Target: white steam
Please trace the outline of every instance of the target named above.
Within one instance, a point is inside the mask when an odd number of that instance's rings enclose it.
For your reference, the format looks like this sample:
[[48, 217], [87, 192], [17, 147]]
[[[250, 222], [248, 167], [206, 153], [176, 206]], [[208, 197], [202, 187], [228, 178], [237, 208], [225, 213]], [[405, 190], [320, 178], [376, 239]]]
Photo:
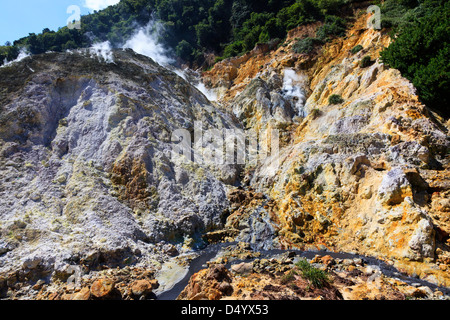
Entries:
[[198, 72], [187, 69], [183, 70], [173, 67], [169, 67], [169, 70], [170, 69], [182, 78], [188, 82], [203, 94], [210, 101], [217, 101], [218, 99], [218, 95], [215, 90], [211, 88], [207, 88], [205, 84], [202, 81], [200, 74], [198, 74]]
[[22, 48], [19, 53], [18, 57], [15, 60], [9, 61], [5, 58], [3, 62], [4, 63], [3, 66], [8, 66], [12, 64], [20, 61], [32, 55], [24, 48]]
[[[193, 71], [179, 69], [174, 66], [175, 60], [171, 55], [171, 54], [158, 40], [159, 36], [163, 30], [163, 24], [151, 20], [147, 25], [138, 29], [125, 43], [122, 47], [123, 49], [129, 48], [138, 53], [149, 57], [162, 66], [171, 70], [195, 87], [206, 96], [207, 99], [211, 101], [218, 101], [218, 96], [214, 89], [208, 89], [201, 80], [201, 76], [197, 73]], [[91, 48], [91, 52], [102, 58], [109, 63], [113, 62], [113, 56], [111, 50], [111, 46], [109, 42], [97, 43]]]
[[206, 87], [204, 83], [200, 81], [195, 87], [206, 96], [209, 101], [216, 101], [218, 100], [218, 96], [214, 89], [210, 89]]
[[283, 89], [284, 95], [289, 98], [295, 101], [295, 105], [299, 116], [304, 117], [306, 116], [306, 110], [305, 112], [304, 107], [306, 99], [302, 86], [304, 85], [304, 80], [301, 76], [297, 75], [295, 71], [291, 69], [284, 69]]
[[97, 56], [105, 61], [105, 62], [110, 63], [114, 63], [112, 49], [111, 45], [109, 41], [104, 41], [106, 42], [98, 43], [94, 44], [90, 49], [90, 53]]
[[140, 54], [147, 56], [151, 58], [159, 64], [163, 66], [167, 66], [175, 61], [171, 58], [168, 51], [158, 42], [158, 34], [162, 28], [161, 24], [150, 21], [146, 26], [141, 28], [124, 44], [123, 48], [130, 48], [134, 51]]

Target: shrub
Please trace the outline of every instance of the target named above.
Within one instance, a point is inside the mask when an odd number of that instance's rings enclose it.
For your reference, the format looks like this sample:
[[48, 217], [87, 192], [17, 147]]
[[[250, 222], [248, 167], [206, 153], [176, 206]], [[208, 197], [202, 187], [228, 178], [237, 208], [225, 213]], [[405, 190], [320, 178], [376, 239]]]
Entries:
[[344, 100], [340, 95], [334, 94], [330, 96], [328, 100], [329, 104], [336, 105], [336, 104], [340, 104], [344, 102]]
[[326, 16], [324, 25], [317, 29], [316, 36], [321, 41], [325, 42], [329, 41], [332, 37], [340, 37], [345, 35], [346, 29], [346, 21], [343, 19], [339, 17], [335, 16]]
[[318, 109], [316, 108], [311, 110], [311, 115], [313, 119], [314, 119], [318, 118], [321, 114], [321, 111]]
[[240, 55], [244, 50], [244, 45], [242, 41], [238, 41], [234, 42], [225, 47], [223, 55], [223, 58], [227, 58]]
[[318, 288], [322, 288], [323, 287], [329, 282], [329, 278], [327, 273], [326, 272], [319, 269], [315, 268], [305, 259], [300, 259], [297, 263], [296, 265], [302, 273], [302, 276], [311, 283], [314, 287]]
[[183, 40], [177, 45], [176, 50], [176, 54], [181, 57], [186, 57], [186, 59], [192, 55], [194, 50], [194, 49], [190, 43], [185, 40]]
[[424, 10], [426, 6], [418, 6], [419, 4], [417, 0], [386, 0], [381, 6], [381, 24], [382, 28], [396, 28], [401, 27], [416, 19], [424, 14]]
[[355, 47], [351, 49], [351, 53], [354, 54], [355, 54], [362, 50], [363, 48], [363, 46], [362, 45], [359, 45], [355, 46]]
[[371, 58], [370, 56], [364, 56], [360, 62], [360, 66], [361, 68], [365, 68], [370, 66], [374, 63]]
[[293, 51], [300, 54], [307, 54], [313, 51], [315, 44], [317, 44], [319, 42], [318, 40], [313, 38], [308, 37], [297, 41], [293, 46]]
[[348, 1], [344, 0], [314, 0], [319, 8], [323, 14], [335, 14], [339, 13], [342, 8]]

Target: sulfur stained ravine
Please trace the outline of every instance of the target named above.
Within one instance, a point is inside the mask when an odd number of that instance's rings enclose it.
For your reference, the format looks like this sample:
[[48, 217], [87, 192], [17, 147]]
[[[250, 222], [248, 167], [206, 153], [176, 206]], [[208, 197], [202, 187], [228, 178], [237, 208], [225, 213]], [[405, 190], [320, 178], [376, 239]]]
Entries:
[[[112, 50], [106, 58], [87, 50], [29, 56], [0, 68], [0, 298], [11, 299], [156, 299], [156, 293], [174, 285], [174, 274], [157, 279], [166, 265], [177, 265], [182, 275], [207, 243], [241, 243], [221, 257], [207, 256], [223, 267], [206, 266], [194, 274], [178, 298], [225, 299], [315, 299], [442, 298], [442, 291], [424, 288], [423, 283], [450, 288], [450, 153], [449, 122], [421, 103], [412, 84], [380, 60], [378, 53], [392, 41], [386, 31], [366, 28], [367, 15], [356, 15], [345, 36], [331, 41], [307, 54], [296, 54], [292, 48], [298, 38], [313, 37], [320, 23], [304, 25], [290, 31], [286, 40], [277, 46], [259, 45], [246, 55], [221, 61], [202, 74], [203, 83], [218, 96], [213, 103], [193, 85], [174, 72], [131, 50]], [[181, 129], [194, 133], [196, 122], [201, 122], [204, 129], [234, 129], [258, 131], [266, 139], [274, 129], [279, 131], [279, 153], [254, 164], [209, 166], [170, 156], [173, 131]], [[354, 253], [374, 258], [419, 281], [418, 285], [382, 275], [375, 266], [317, 256], [311, 263], [330, 272], [333, 283], [325, 289], [314, 288], [298, 274], [290, 257], [280, 261], [261, 259], [255, 262], [263, 250], [292, 249]], [[360, 63], [364, 56], [371, 56], [372, 65], [361, 69]], [[254, 264], [230, 268], [230, 260]], [[211, 315], [215, 310], [185, 309]], [[246, 270], [246, 276], [236, 275], [233, 270]], [[332, 94], [340, 97], [335, 104], [329, 101]], [[351, 52], [356, 45], [363, 47], [359, 52]]]
[[[286, 41], [275, 48], [261, 46], [244, 56], [225, 60], [204, 73], [204, 81], [223, 94], [220, 101], [248, 127], [264, 130], [279, 128], [281, 149], [279, 156], [247, 171], [243, 180], [255, 193], [264, 194], [266, 200], [241, 201], [242, 205], [234, 205], [227, 226], [241, 229], [238, 239], [253, 242], [248, 230], [271, 230], [260, 224], [269, 216], [274, 228], [272, 242], [280, 246], [313, 249], [327, 248], [336, 251], [352, 252], [383, 258], [408, 273], [441, 285], [449, 286], [450, 232], [448, 199], [449, 195], [449, 121], [434, 113], [420, 102], [413, 85], [396, 70], [386, 67], [379, 58], [380, 51], [392, 41], [387, 32], [366, 28], [367, 16], [363, 14], [356, 18], [344, 37], [331, 41], [312, 54], [297, 54], [291, 49], [298, 38], [314, 36], [317, 24], [302, 26], [290, 31]], [[299, 102], [283, 94], [283, 76], [291, 74], [294, 69], [306, 99], [300, 117], [289, 110]], [[366, 68], [361, 68], [359, 62], [365, 56], [371, 56], [374, 63]], [[272, 160], [281, 164], [276, 172], [267, 170]], [[331, 104], [328, 98], [336, 94], [343, 100], [336, 104]], [[357, 53], [350, 51], [358, 44], [364, 49]], [[236, 220], [245, 217], [246, 223]], [[281, 104], [283, 112], [277, 111]]]

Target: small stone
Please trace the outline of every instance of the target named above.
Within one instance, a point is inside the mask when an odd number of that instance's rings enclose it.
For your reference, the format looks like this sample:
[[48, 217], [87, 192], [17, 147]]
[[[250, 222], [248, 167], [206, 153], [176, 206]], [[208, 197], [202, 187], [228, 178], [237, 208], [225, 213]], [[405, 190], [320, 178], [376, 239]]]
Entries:
[[372, 187], [369, 186], [369, 187], [364, 188], [363, 193], [362, 191], [362, 196], [364, 199], [368, 199], [372, 198], [373, 193], [372, 191]]
[[36, 193], [32, 193], [30, 196], [30, 198], [31, 200], [36, 202], [40, 200], [41, 200], [41, 198], [40, 194]]
[[327, 266], [330, 266], [335, 264], [335, 262], [333, 258], [329, 255], [327, 255], [325, 256], [320, 259], [321, 263]]
[[132, 294], [139, 297], [141, 296], [145, 296], [150, 293], [152, 292], [153, 288], [152, 284], [150, 281], [146, 280], [136, 280], [131, 286], [131, 290]]
[[434, 296], [439, 297], [443, 297], [444, 296], [442, 292], [438, 290], [437, 289], [434, 293]]
[[405, 294], [408, 296], [410, 296], [416, 298], [423, 298], [427, 297], [427, 293], [426, 293], [418, 288], [412, 287], [408, 287], [404, 289]]
[[72, 300], [82, 301], [85, 301], [90, 299], [91, 293], [88, 287], [84, 287], [78, 292], [74, 294], [73, 293]]
[[154, 279], [155, 280], [151, 280], [149, 281], [152, 287], [152, 290], [159, 288], [160, 284], [159, 284], [158, 280]]
[[215, 280], [219, 282], [225, 281], [230, 282], [231, 282], [231, 278], [230, 277], [229, 272], [224, 265], [214, 265], [209, 270], [208, 269], [207, 280]]
[[227, 282], [222, 282], [219, 286], [219, 291], [221, 291], [224, 295], [229, 296], [231, 296], [233, 293], [233, 287]]
[[170, 244], [167, 244], [163, 249], [169, 256], [174, 257], [179, 255], [178, 249], [174, 246]]
[[243, 262], [243, 263], [232, 265], [231, 268], [232, 271], [238, 274], [248, 274], [252, 272], [253, 268], [253, 264], [251, 263], [247, 263]]
[[62, 184], [66, 182], [67, 180], [67, 179], [66, 175], [61, 175], [57, 177], [56, 180], [58, 183]]
[[37, 257], [33, 257], [31, 258], [27, 258], [23, 263], [23, 267], [27, 269], [34, 269], [40, 264], [41, 260], [41, 259]]
[[99, 279], [94, 282], [90, 290], [91, 294], [96, 298], [101, 299], [107, 298], [112, 296], [115, 290], [115, 285], [113, 281], [108, 279]]
[[261, 266], [267, 266], [269, 264], [269, 260], [267, 259], [261, 259], [259, 263]]
[[32, 286], [32, 289], [37, 291], [41, 289], [45, 283], [46, 282], [42, 280], [38, 280], [35, 285]]
[[364, 270], [364, 274], [368, 276], [372, 275], [375, 271], [371, 266], [367, 266]]
[[342, 263], [344, 266], [349, 266], [354, 265], [354, 261], [350, 259], [344, 259]]
[[422, 286], [416, 289], [420, 290], [424, 295], [426, 295], [427, 297], [431, 297], [433, 296], [433, 292], [429, 287], [425, 286]]
[[309, 262], [312, 263], [320, 263], [322, 256], [318, 255], [314, 255], [316, 256]]
[[411, 186], [405, 174], [401, 168], [394, 168], [386, 174], [381, 183], [378, 193], [379, 198], [383, 204], [389, 205], [393, 205], [401, 203], [407, 195], [411, 194]]

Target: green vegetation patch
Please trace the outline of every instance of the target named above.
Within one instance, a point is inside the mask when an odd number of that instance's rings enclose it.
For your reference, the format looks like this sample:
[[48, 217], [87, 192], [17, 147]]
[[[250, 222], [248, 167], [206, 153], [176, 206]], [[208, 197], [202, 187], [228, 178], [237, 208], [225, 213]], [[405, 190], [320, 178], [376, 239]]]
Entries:
[[350, 50], [352, 54], [356, 54], [357, 53], [363, 49], [363, 46], [361, 45], [357, 45]]
[[328, 100], [329, 104], [336, 105], [336, 104], [340, 104], [344, 102], [344, 100], [341, 96], [336, 94], [332, 94], [329, 98]]
[[364, 56], [361, 60], [359, 64], [361, 68], [365, 68], [371, 66], [374, 62], [370, 56]]
[[381, 52], [381, 59], [387, 65], [400, 71], [404, 77], [411, 81], [417, 89], [420, 99], [430, 108], [441, 113], [445, 118], [450, 116], [449, 100], [450, 82], [450, 2], [442, 0], [393, 1], [389, 0], [382, 6], [382, 26], [392, 27], [392, 36], [396, 38], [391, 45]]
[[324, 25], [317, 29], [316, 37], [321, 41], [326, 42], [330, 41], [334, 37], [341, 37], [345, 35], [346, 31], [346, 22], [343, 18], [336, 16], [326, 16]]
[[313, 51], [316, 44], [320, 43], [321, 42], [314, 38], [306, 37], [308, 38], [301, 39], [296, 42], [293, 46], [293, 51], [300, 54], [307, 54], [312, 52]]
[[309, 281], [314, 287], [319, 288], [319, 289], [324, 287], [324, 286], [330, 282], [328, 274], [324, 271], [316, 268], [311, 265], [305, 258], [299, 260], [296, 264], [297, 267], [301, 272], [302, 277]]

